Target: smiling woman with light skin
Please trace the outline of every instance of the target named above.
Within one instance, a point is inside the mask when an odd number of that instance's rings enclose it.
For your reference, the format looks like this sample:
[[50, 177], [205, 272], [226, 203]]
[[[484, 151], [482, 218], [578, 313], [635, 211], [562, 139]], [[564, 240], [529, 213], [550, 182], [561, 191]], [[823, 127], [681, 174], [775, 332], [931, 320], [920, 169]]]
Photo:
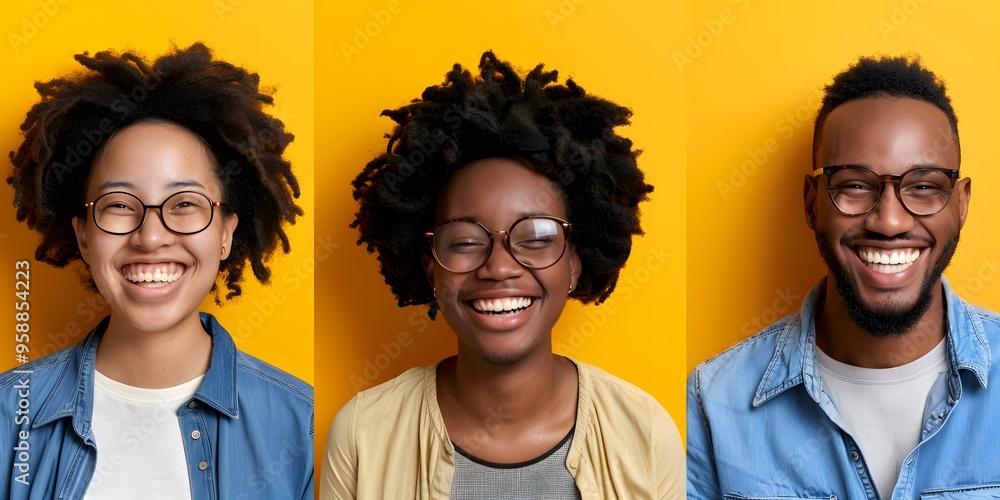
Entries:
[[[214, 58], [206, 46], [197, 43], [148, 63], [136, 54], [104, 52], [76, 57], [88, 71], [36, 85], [43, 99], [30, 110], [22, 127], [26, 139], [12, 158], [13, 169], [8, 181], [14, 188], [18, 218], [43, 236], [35, 258], [60, 268], [79, 258], [86, 264], [88, 283], [106, 299], [112, 312], [77, 345], [0, 375], [1, 444], [11, 451], [22, 441], [30, 445], [29, 474], [16, 475], [14, 451], [0, 454], [0, 495], [4, 498], [313, 498], [313, 390], [307, 383], [237, 350], [230, 336], [214, 317], [197, 309], [210, 293], [220, 302], [218, 283], [223, 277], [227, 299], [240, 295], [244, 267], [249, 265], [258, 281], [269, 282], [267, 260], [278, 247], [290, 251], [283, 227], [303, 213], [295, 203], [299, 186], [282, 154], [293, 136], [262, 110], [272, 97], [259, 91], [257, 75]], [[31, 419], [15, 419], [11, 413], [18, 405], [18, 385], [25, 372], [31, 373]], [[268, 474], [278, 456], [283, 460], [280, 478]]]
[[321, 498], [602, 498], [682, 498], [684, 494], [683, 450], [676, 427], [662, 406], [648, 394], [598, 368], [552, 353], [552, 332], [569, 298], [598, 305], [611, 295], [631, 249], [632, 237], [641, 233], [638, 206], [652, 189], [635, 163], [639, 152], [613, 129], [628, 123], [629, 109], [585, 93], [573, 80], [559, 85], [557, 73], [539, 66], [523, 77], [489, 51], [482, 56], [478, 77], [456, 64], [443, 85], [428, 87], [421, 98], [399, 109], [382, 112], [397, 122], [386, 152], [371, 160], [354, 182], [359, 241], [378, 254], [382, 274], [401, 306], [427, 304], [432, 318], [439, 312], [457, 336], [458, 354], [429, 367], [414, 368], [386, 383], [361, 393], [345, 405], [331, 425], [323, 466]]

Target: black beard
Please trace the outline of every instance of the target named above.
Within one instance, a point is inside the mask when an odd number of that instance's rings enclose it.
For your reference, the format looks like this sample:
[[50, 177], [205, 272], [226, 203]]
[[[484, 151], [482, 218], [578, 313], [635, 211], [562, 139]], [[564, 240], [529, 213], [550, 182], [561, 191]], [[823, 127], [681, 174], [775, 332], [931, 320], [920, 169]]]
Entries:
[[[899, 309], [876, 310], [861, 301], [855, 284], [837, 259], [832, 246], [825, 234], [817, 230], [815, 236], [820, 254], [834, 278], [837, 290], [853, 323], [868, 335], [876, 339], [882, 339], [901, 336], [910, 331], [928, 310], [932, 301], [936, 283], [949, 264], [957, 248], [959, 237], [958, 231], [946, 242], [941, 254], [923, 280], [918, 298], [912, 306]], [[884, 236], [870, 234], [870, 239], [887, 240]]]

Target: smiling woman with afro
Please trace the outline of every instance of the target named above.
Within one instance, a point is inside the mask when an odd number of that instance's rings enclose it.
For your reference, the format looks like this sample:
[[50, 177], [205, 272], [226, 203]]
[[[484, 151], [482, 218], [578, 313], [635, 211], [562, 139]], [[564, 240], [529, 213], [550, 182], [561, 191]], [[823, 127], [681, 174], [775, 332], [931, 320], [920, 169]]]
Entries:
[[[218, 280], [223, 277], [227, 300], [240, 295], [246, 265], [262, 284], [270, 280], [268, 260], [276, 250], [291, 250], [284, 228], [304, 212], [295, 202], [301, 189], [283, 152], [294, 137], [264, 109], [273, 103], [270, 90], [260, 88], [258, 75], [216, 58], [205, 45], [198, 43], [149, 61], [134, 52], [105, 51], [75, 56], [83, 71], [35, 85], [41, 99], [28, 112], [21, 129], [25, 140], [10, 156], [16, 218], [41, 235], [35, 258], [59, 268], [83, 259], [89, 284], [107, 300], [111, 310], [79, 343], [0, 375], [0, 441], [7, 452], [0, 452], [0, 498], [313, 498], [313, 387], [289, 374], [237, 350], [232, 338], [213, 316], [197, 309], [210, 292], [221, 302]], [[24, 393], [18, 387], [30, 379], [30, 419], [13, 416]], [[271, 471], [277, 457], [282, 457], [281, 474], [260, 481], [261, 471]], [[24, 477], [11, 477], [20, 468]]]
[[573, 79], [559, 84], [558, 73], [540, 65], [523, 75], [488, 51], [481, 58], [477, 76], [456, 63], [440, 85], [427, 87], [419, 98], [399, 108], [381, 112], [396, 123], [384, 151], [368, 163], [352, 183], [359, 208], [352, 226], [359, 230], [359, 243], [377, 255], [382, 275], [401, 306], [428, 304], [431, 318], [440, 313], [457, 336], [458, 354], [427, 367], [413, 368], [386, 383], [358, 394], [341, 409], [331, 427], [325, 453], [321, 498], [681, 498], [684, 493], [684, 458], [680, 437], [669, 415], [652, 396], [599, 368], [552, 353], [552, 331], [568, 298], [599, 305], [611, 295], [631, 251], [633, 235], [641, 235], [639, 206], [653, 190], [637, 165], [638, 150], [614, 129], [629, 124], [630, 109], [588, 94]]

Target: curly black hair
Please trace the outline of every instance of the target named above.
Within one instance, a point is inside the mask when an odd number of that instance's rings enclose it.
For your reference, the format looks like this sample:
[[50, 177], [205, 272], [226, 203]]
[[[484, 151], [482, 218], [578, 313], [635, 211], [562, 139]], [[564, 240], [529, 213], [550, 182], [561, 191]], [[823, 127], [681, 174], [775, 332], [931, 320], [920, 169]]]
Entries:
[[522, 78], [514, 68], [488, 51], [481, 56], [478, 78], [456, 63], [441, 85], [426, 87], [421, 97], [398, 109], [381, 112], [396, 122], [385, 152], [370, 161], [352, 183], [359, 208], [351, 227], [359, 230], [358, 244], [378, 254], [382, 275], [401, 306], [431, 304], [430, 317], [435, 314], [432, 288], [423, 269], [422, 258], [431, 252], [423, 233], [433, 225], [438, 197], [455, 172], [474, 161], [494, 157], [512, 158], [529, 165], [561, 188], [570, 221], [574, 224], [570, 242], [580, 255], [583, 271], [571, 297], [586, 303], [601, 303], [611, 295], [632, 248], [632, 235], [641, 235], [639, 205], [652, 190], [635, 162], [640, 152], [634, 149], [631, 140], [616, 134], [613, 128], [629, 124], [630, 109], [588, 94], [571, 79], [559, 85], [557, 71], [546, 71], [541, 63]]
[[[185, 49], [175, 49], [150, 63], [136, 52], [101, 51], [92, 56], [85, 52], [74, 57], [86, 70], [75, 74], [34, 84], [42, 99], [30, 109], [20, 128], [25, 138], [16, 151], [9, 154], [13, 168], [6, 182], [13, 187], [16, 218], [43, 236], [34, 258], [60, 268], [81, 258], [71, 221], [74, 216], [84, 215], [85, 187], [96, 152], [119, 130], [141, 121], [160, 120], [176, 123], [197, 135], [212, 152], [227, 211], [240, 215], [229, 258], [219, 265], [227, 290], [226, 301], [241, 294], [244, 268], [248, 262], [258, 282], [269, 283], [271, 271], [266, 264], [279, 244], [286, 254], [291, 248], [282, 224], [293, 224], [303, 212], [293, 199], [300, 196], [300, 186], [283, 154], [293, 135], [285, 131], [283, 123], [264, 112], [264, 105], [273, 105], [273, 89], [260, 89], [258, 74], [214, 58], [209, 48], [198, 42]], [[212, 287], [216, 302], [220, 302], [218, 284]], [[86, 274], [91, 289], [94, 281]]]
[[846, 70], [835, 76], [833, 82], [824, 88], [825, 92], [822, 104], [815, 121], [813, 143], [813, 168], [817, 167], [816, 158], [822, 139], [822, 132], [827, 116], [837, 107], [849, 101], [871, 97], [886, 96], [908, 98], [925, 101], [941, 109], [945, 114], [951, 126], [957, 150], [961, 159], [958, 129], [958, 120], [948, 95], [945, 82], [924, 66], [919, 56], [877, 57], [862, 57]]

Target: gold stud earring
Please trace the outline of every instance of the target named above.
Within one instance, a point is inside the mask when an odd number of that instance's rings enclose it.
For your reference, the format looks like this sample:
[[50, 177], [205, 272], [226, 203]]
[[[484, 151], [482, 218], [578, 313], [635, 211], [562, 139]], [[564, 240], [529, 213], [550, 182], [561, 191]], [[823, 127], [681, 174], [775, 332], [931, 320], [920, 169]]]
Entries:
[[574, 285], [571, 283], [569, 286], [569, 292], [571, 293], [573, 291]]

